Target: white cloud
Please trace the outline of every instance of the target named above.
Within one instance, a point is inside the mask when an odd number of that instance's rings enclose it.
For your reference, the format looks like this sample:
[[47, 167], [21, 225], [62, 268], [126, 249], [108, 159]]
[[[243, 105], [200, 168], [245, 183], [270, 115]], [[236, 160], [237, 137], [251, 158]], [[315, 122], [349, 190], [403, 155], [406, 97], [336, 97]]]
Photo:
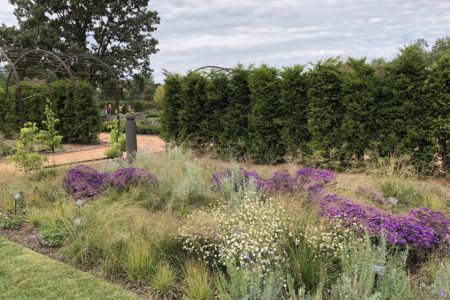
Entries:
[[[450, 2], [438, 0], [267, 0], [151, 0], [150, 7], [158, 11], [162, 21], [154, 35], [159, 39], [160, 52], [152, 57], [152, 66], [155, 70], [155, 76], [158, 81], [162, 80], [162, 69], [178, 72], [183, 72], [206, 65], [235, 66], [238, 62], [246, 64], [262, 62], [278, 66], [309, 62], [335, 55], [375, 58], [381, 56], [392, 58], [401, 46], [419, 38], [424, 38], [432, 43], [436, 38], [450, 35]], [[6, 0], [0, 0], [0, 21], [11, 25], [15, 19]]]

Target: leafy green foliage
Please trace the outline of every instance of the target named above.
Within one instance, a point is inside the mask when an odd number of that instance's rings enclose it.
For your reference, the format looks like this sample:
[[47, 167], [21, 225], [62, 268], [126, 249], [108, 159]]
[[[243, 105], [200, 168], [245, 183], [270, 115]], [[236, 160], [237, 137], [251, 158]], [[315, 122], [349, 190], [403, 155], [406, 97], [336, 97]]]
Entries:
[[13, 215], [7, 215], [0, 212], [0, 229], [10, 229], [15, 230], [20, 228], [24, 220], [22, 215], [17, 215], [19, 214]]
[[26, 123], [24, 128], [21, 129], [19, 139], [15, 146], [16, 152], [12, 155], [8, 157], [8, 162], [16, 164], [20, 169], [21, 167], [24, 171], [28, 171], [42, 168], [44, 161], [47, 159], [34, 151], [34, 145], [37, 141], [38, 129], [35, 123]]
[[[37, 127], [46, 129], [48, 132], [48, 118], [43, 99], [49, 98], [53, 100], [50, 106], [53, 116], [51, 116], [53, 124], [53, 135], [57, 131], [63, 138], [63, 142], [76, 143], [93, 143], [97, 141], [97, 136], [100, 128], [99, 123], [98, 111], [94, 102], [94, 90], [90, 84], [84, 81], [78, 81], [74, 91], [71, 84], [68, 80], [58, 80], [48, 86], [36, 83], [21, 83], [21, 89], [23, 97], [27, 97], [24, 107], [24, 116], [26, 121], [36, 123]], [[19, 129], [19, 120], [16, 96], [14, 92], [15, 88], [11, 85], [8, 96], [0, 91], [0, 131], [8, 137], [12, 137]], [[55, 122], [57, 118], [60, 122]]]
[[113, 125], [108, 126], [110, 130], [111, 144], [111, 148], [106, 150], [105, 155], [109, 158], [113, 158], [122, 157], [123, 153], [126, 149], [126, 137], [124, 133], [119, 128], [119, 122], [116, 120]]
[[223, 300], [244, 299], [267, 300], [271, 300], [282, 299], [283, 287], [283, 274], [279, 271], [269, 271], [268, 273], [264, 274], [259, 271], [251, 271], [237, 268], [231, 265], [227, 267], [228, 274], [220, 273], [217, 281], [218, 299]]
[[32, 1], [12, 0], [11, 3], [15, 9], [14, 13], [20, 27], [8, 27], [4, 26], [0, 28], [0, 39], [4, 46], [47, 49], [62, 52], [89, 53], [94, 54], [108, 64], [117, 68], [120, 74], [134, 74], [135, 72], [150, 73], [150, 55], [156, 53], [157, 40], [152, 37], [152, 33], [156, 30], [156, 25], [160, 23], [158, 13], [149, 9], [149, 0], [93, 1], [71, 1], [55, 2], [50, 0]]
[[51, 101], [47, 99], [47, 103], [45, 107], [45, 119], [43, 122], [45, 129], [40, 131], [37, 136], [37, 140], [43, 145], [43, 150], [48, 151], [55, 152], [55, 150], [62, 147], [62, 141], [63, 137], [60, 135], [56, 129], [56, 127], [60, 120], [56, 118], [55, 114], [53, 110]]

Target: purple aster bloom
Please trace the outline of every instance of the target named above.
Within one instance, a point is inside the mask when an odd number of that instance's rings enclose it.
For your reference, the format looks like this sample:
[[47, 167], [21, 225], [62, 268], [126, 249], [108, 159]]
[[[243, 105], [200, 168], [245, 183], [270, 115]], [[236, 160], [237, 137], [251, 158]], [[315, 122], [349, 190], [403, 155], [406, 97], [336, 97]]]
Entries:
[[105, 190], [108, 179], [108, 174], [101, 173], [90, 167], [83, 165], [78, 165], [68, 171], [64, 178], [63, 182], [63, 186], [69, 193], [73, 194], [76, 199], [92, 197], [101, 193]]
[[129, 187], [133, 185], [142, 184], [157, 185], [157, 180], [155, 176], [149, 173], [145, 170], [140, 168], [130, 167], [128, 168], [123, 168], [117, 170], [109, 176], [109, 183], [113, 186], [120, 189], [124, 189]]

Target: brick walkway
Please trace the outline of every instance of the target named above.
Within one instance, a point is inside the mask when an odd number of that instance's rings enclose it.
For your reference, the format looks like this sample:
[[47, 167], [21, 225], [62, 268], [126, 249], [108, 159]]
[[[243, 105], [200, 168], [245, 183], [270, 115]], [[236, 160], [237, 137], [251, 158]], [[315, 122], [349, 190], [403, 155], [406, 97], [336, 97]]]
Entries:
[[[110, 146], [109, 142], [110, 142], [109, 134], [101, 133], [99, 137], [102, 143], [98, 146], [84, 147], [79, 150], [70, 150], [72, 151], [48, 155], [48, 161], [45, 165], [60, 165], [76, 163], [96, 160], [105, 159], [105, 152]], [[156, 153], [164, 150], [165, 144], [163, 140], [158, 136], [142, 135], [137, 135], [138, 151], [140, 153]], [[4, 173], [14, 173], [15, 169], [13, 165], [7, 164], [4, 162], [0, 162], [0, 179]], [[74, 148], [72, 144], [70, 148]]]

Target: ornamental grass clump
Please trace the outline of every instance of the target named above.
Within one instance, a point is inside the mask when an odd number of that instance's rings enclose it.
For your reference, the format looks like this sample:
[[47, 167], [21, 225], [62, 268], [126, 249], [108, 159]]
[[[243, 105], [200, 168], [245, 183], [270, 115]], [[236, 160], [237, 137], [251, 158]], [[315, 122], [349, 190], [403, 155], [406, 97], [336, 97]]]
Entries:
[[103, 192], [106, 188], [108, 181], [108, 174], [102, 173], [88, 166], [84, 165], [78, 165], [68, 171], [64, 178], [63, 183], [63, 187], [77, 199], [82, 198], [87, 198], [95, 196]]
[[270, 200], [264, 201], [254, 192], [247, 192], [242, 200], [237, 206], [223, 205], [209, 211], [198, 211], [191, 214], [186, 224], [181, 230], [181, 236], [184, 241], [184, 247], [187, 251], [197, 255], [206, 261], [215, 265], [224, 265], [230, 262], [241, 268], [258, 269], [265, 270], [272, 266], [278, 266], [283, 262], [285, 255], [281, 245], [286, 241], [288, 234], [288, 222], [284, 208]]
[[120, 189], [125, 189], [133, 185], [142, 184], [157, 185], [157, 178], [145, 170], [140, 168], [132, 167], [128, 168], [123, 168], [117, 170], [109, 176], [109, 183], [114, 187]]

